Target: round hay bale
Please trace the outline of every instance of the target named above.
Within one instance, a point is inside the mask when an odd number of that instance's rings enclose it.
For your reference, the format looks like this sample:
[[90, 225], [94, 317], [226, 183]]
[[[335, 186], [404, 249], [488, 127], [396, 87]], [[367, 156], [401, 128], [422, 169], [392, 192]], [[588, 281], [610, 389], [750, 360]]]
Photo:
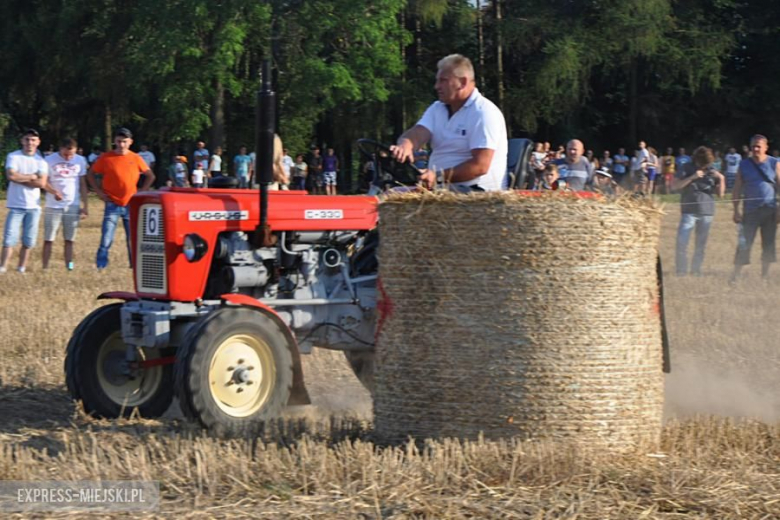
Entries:
[[376, 358], [375, 426], [378, 437], [388, 442], [404, 441], [408, 436], [476, 438], [482, 432], [486, 438], [508, 437], [560, 439], [569, 438], [599, 447], [627, 447], [641, 441], [657, 441], [661, 430], [663, 395], [662, 355], [656, 264], [661, 212], [649, 203], [625, 199], [609, 200], [557, 194], [536, 196], [511, 193], [457, 195], [445, 194], [410, 194], [391, 197], [380, 205], [380, 312]]

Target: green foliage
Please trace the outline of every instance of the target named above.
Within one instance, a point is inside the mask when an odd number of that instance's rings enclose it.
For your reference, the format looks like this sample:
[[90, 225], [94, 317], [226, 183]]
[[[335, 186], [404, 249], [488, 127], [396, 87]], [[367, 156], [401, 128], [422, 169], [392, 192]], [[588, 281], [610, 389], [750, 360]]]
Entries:
[[[416, 119], [433, 99], [435, 64], [443, 56], [457, 51], [474, 59], [483, 92], [494, 100], [503, 85], [505, 113], [513, 133], [539, 132], [563, 138], [570, 133], [609, 139], [625, 136], [625, 127], [639, 127], [648, 135], [687, 135], [686, 128], [698, 120], [712, 136], [730, 123], [734, 129], [759, 122], [767, 132], [778, 125], [768, 114], [780, 107], [780, 95], [770, 78], [780, 73], [780, 31], [772, 22], [780, 13], [780, 5], [770, 0], [689, 0], [498, 0], [484, 2], [481, 18], [469, 0], [268, 0], [187, 0], [119, 2], [115, 0], [1, 0], [0, 40], [5, 54], [0, 66], [0, 105], [8, 135], [27, 125], [41, 126], [47, 142], [70, 133], [87, 145], [104, 133], [108, 125], [130, 124], [142, 140], [164, 147], [186, 145], [217, 125], [224, 125], [228, 146], [252, 142], [255, 99], [263, 57], [271, 57], [278, 100], [279, 131], [291, 151], [304, 151], [314, 142], [348, 148], [352, 138], [367, 135], [390, 140]], [[480, 71], [476, 21], [483, 20], [485, 68]], [[505, 66], [500, 78], [496, 66], [499, 49]], [[224, 105], [224, 121], [217, 119], [213, 107]], [[503, 20], [494, 18], [497, 1], [501, 1]]]
[[[594, 75], [617, 78], [611, 85], [628, 90], [629, 75], [633, 66], [639, 76], [634, 80], [644, 87], [649, 86], [660, 95], [678, 91], [682, 86], [691, 97], [704, 88], [720, 88], [723, 65], [736, 42], [729, 28], [716, 21], [717, 13], [704, 1], [699, 7], [687, 2], [685, 10], [677, 9], [671, 0], [594, 0], [578, 2], [575, 7], [567, 2], [540, 1], [509, 1], [506, 11], [511, 14], [505, 21], [506, 47], [512, 49], [507, 75], [509, 106], [507, 118], [523, 130], [534, 132], [542, 125], [554, 125], [565, 120], [571, 122], [587, 111], [587, 105], [596, 95], [615, 98], [614, 91], [594, 90], [597, 80]], [[588, 130], [594, 131], [593, 114], [589, 115]], [[728, 1], [718, 3], [726, 8]]]

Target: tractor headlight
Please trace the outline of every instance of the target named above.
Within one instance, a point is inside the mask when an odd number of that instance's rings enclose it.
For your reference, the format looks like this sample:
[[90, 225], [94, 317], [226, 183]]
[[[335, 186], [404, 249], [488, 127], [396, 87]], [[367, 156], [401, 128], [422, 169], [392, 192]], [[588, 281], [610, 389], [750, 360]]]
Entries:
[[184, 237], [184, 242], [182, 247], [182, 251], [186, 259], [190, 262], [195, 262], [204, 257], [208, 250], [208, 246], [206, 241], [203, 238], [196, 234], [189, 234]]

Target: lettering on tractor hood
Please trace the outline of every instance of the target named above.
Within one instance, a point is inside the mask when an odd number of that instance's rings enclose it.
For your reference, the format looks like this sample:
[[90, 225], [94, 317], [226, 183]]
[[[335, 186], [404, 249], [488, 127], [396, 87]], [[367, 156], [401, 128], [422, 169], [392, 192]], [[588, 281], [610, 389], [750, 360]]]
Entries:
[[344, 218], [343, 214], [343, 210], [339, 209], [312, 209], [310, 210], [305, 210], [305, 219], [328, 220], [338, 220]]
[[228, 221], [249, 220], [249, 210], [236, 210], [234, 211], [189, 211], [189, 221]]

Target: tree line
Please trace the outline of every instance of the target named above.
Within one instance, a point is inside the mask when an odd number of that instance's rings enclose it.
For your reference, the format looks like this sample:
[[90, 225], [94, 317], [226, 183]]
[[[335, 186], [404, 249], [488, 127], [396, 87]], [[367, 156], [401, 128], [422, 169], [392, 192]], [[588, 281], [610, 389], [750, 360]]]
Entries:
[[780, 46], [779, 29], [780, 3], [769, 0], [271, 0], [186, 0], [122, 2], [111, 0], [0, 0], [4, 17], [0, 22], [3, 57], [0, 64], [0, 128], [9, 147], [22, 127], [37, 126], [48, 143], [70, 134], [83, 144], [107, 146], [112, 127], [130, 126], [139, 139], [164, 152], [191, 145], [198, 138], [234, 151], [242, 144], [253, 145], [255, 97], [263, 58], [271, 58], [278, 101], [278, 127], [287, 147], [296, 154], [315, 144], [333, 146], [351, 163], [352, 142], [362, 136], [390, 141], [414, 122], [435, 96], [433, 87], [437, 59], [456, 51], [470, 57], [476, 66], [478, 87], [504, 110], [511, 137], [529, 136], [558, 143], [576, 135], [591, 149], [630, 147], [641, 138], [658, 146], [739, 145], [757, 130], [776, 138], [776, 110], [780, 102]]

